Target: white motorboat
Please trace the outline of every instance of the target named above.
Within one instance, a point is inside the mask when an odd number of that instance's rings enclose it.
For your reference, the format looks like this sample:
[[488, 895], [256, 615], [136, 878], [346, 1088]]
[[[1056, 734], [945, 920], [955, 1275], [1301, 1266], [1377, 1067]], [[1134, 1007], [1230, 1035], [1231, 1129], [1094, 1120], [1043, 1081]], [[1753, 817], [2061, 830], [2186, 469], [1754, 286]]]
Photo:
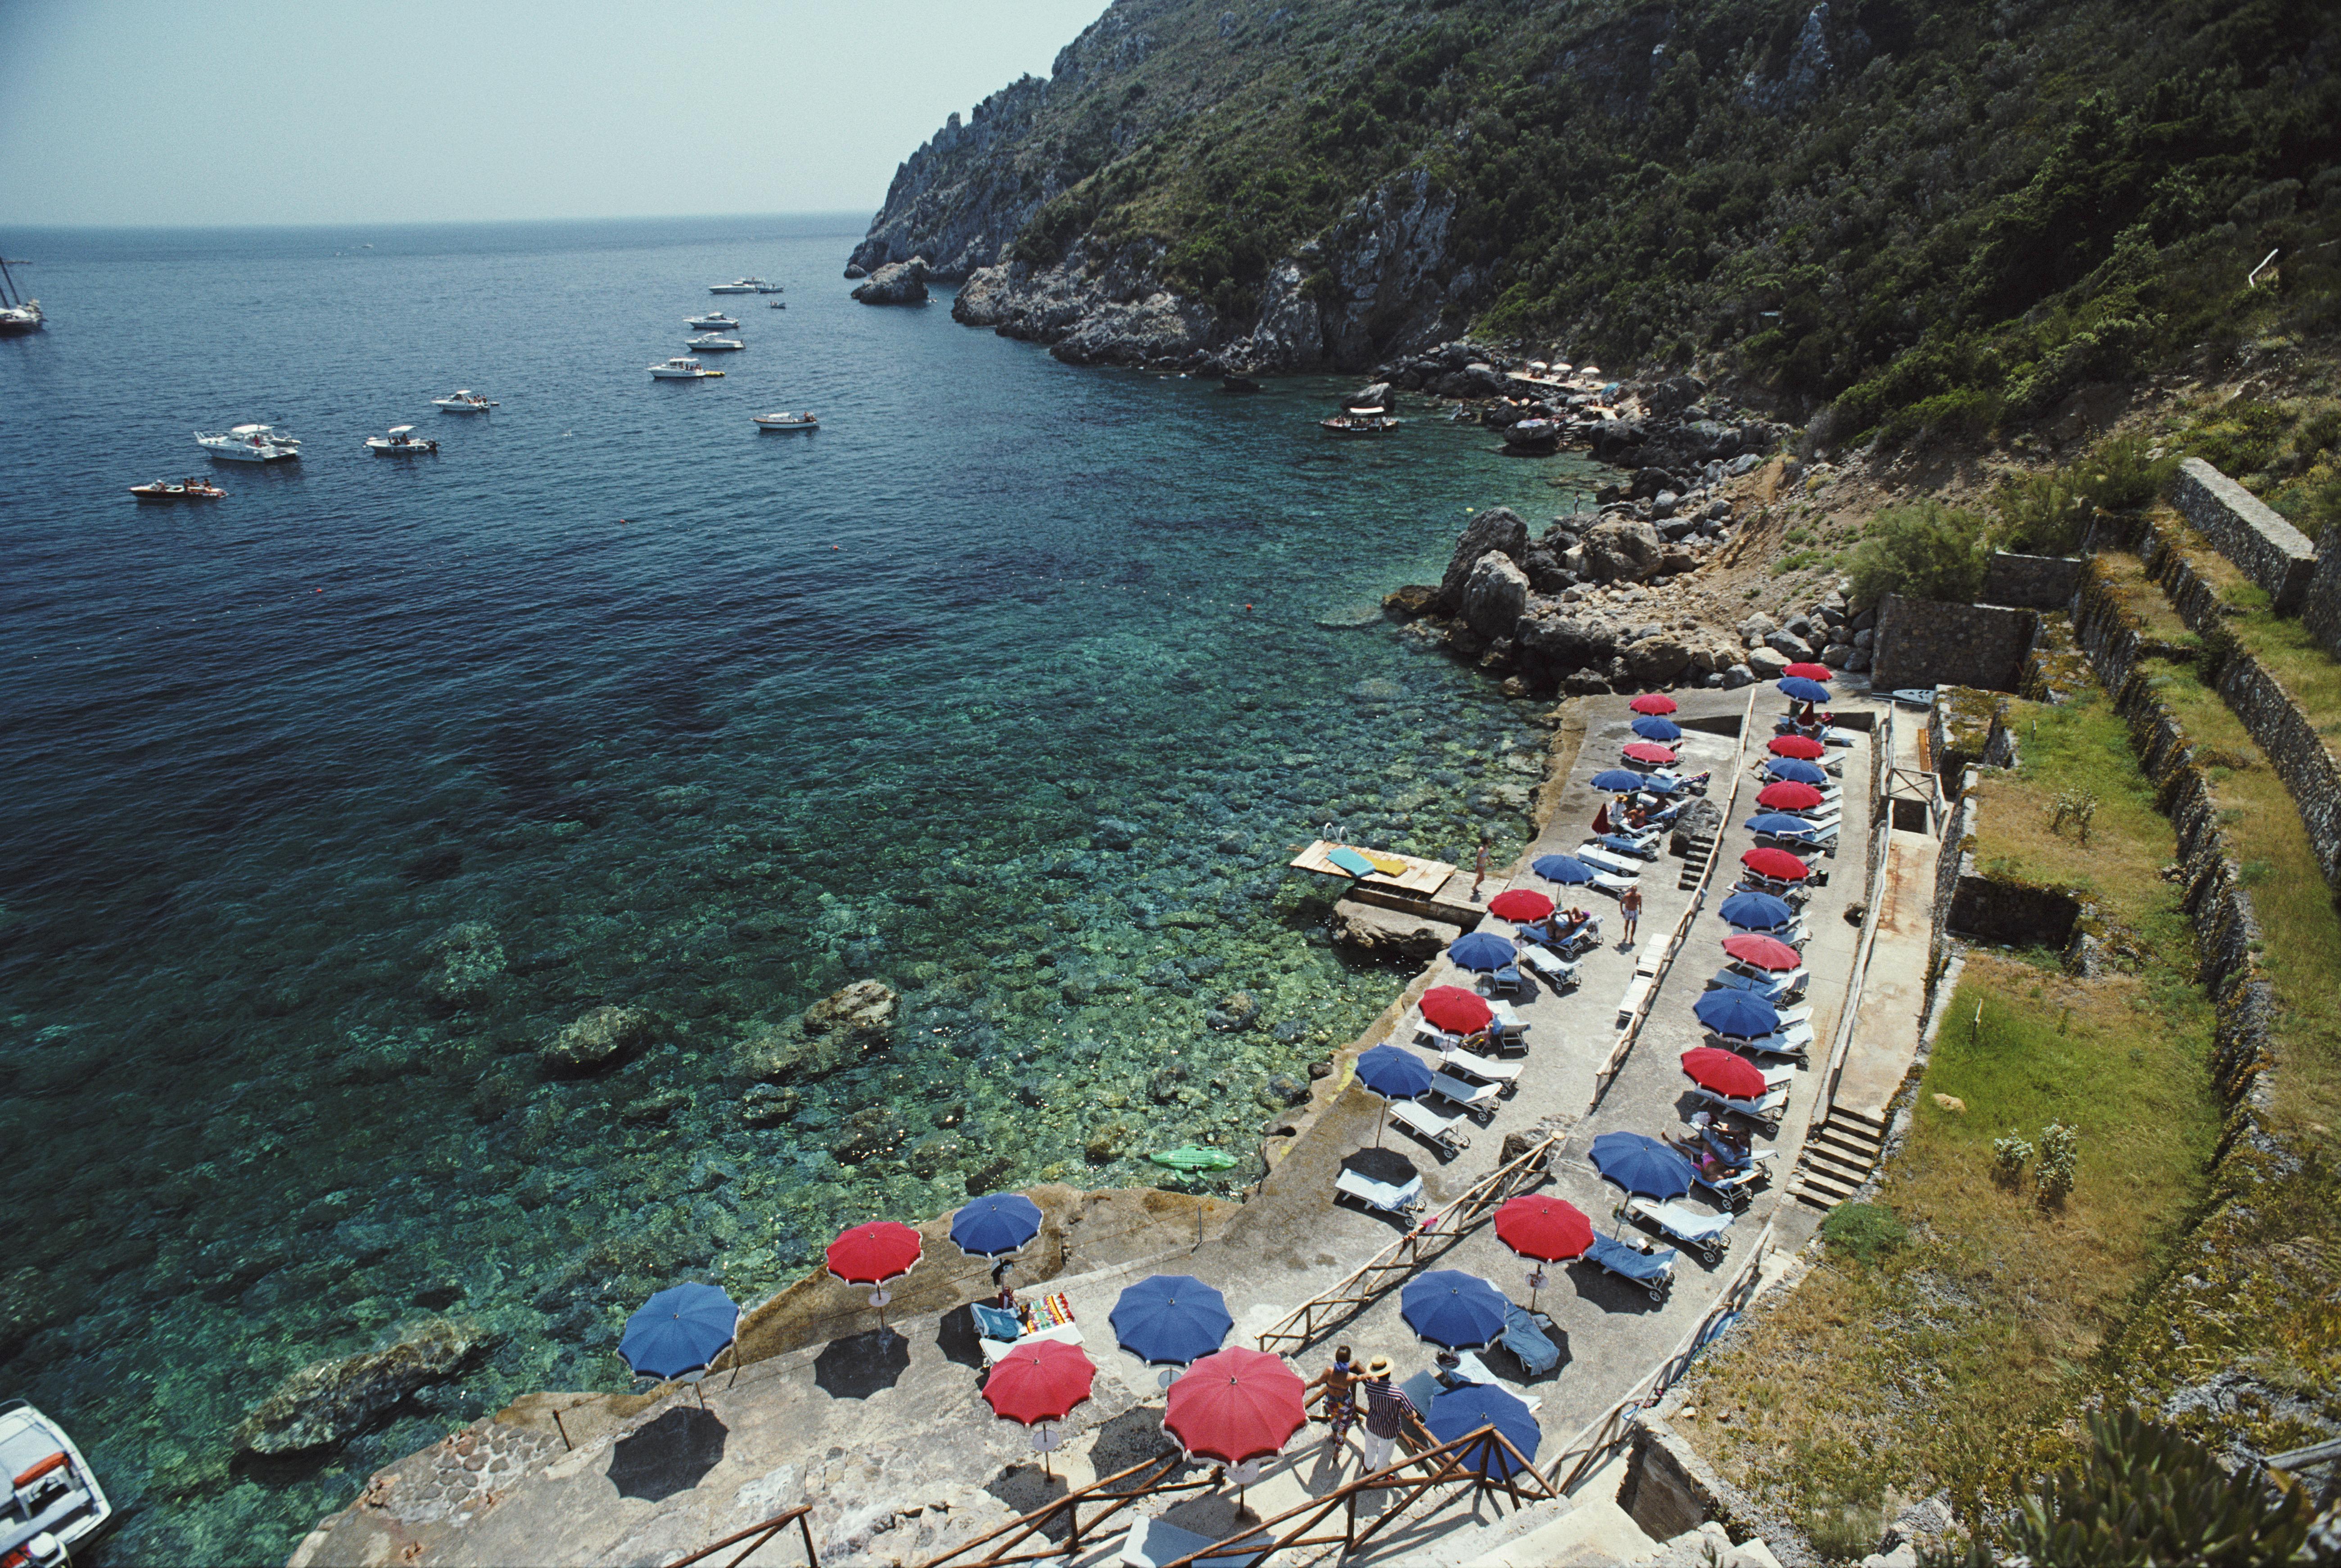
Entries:
[[713, 333], [705, 333], [688, 339], [685, 346], [695, 352], [722, 352], [744, 350], [744, 341], [737, 338], [728, 338]]
[[112, 1517], [113, 1508], [86, 1459], [60, 1425], [21, 1399], [0, 1404], [0, 1476], [14, 1478], [11, 1491], [0, 1496], [0, 1563], [27, 1568], [64, 1568], [73, 1549], [103, 1529]]
[[23, 335], [40, 330], [45, 322], [38, 300], [24, 298], [16, 288], [4, 261], [0, 259], [0, 335]]
[[780, 412], [754, 416], [754, 423], [762, 430], [814, 430], [820, 428], [817, 415], [809, 411], [801, 412]]
[[697, 332], [711, 332], [720, 330], [737, 330], [741, 325], [741, 322], [719, 312], [711, 312], [702, 315], [684, 318], [684, 324]]
[[367, 438], [365, 445], [378, 455], [411, 455], [436, 453], [439, 445], [435, 440], [416, 438], [413, 424], [392, 427], [385, 435]]
[[465, 414], [485, 412], [499, 404], [467, 388], [456, 392], [446, 397], [433, 400], [434, 405], [443, 412]]
[[300, 442], [267, 424], [249, 423], [236, 426], [223, 433], [194, 432], [196, 442], [214, 458], [250, 462], [268, 462], [298, 459]]
[[782, 292], [782, 287], [759, 277], [751, 276], [736, 279], [727, 284], [710, 285], [709, 292], [715, 295], [771, 293]]
[[677, 356], [649, 367], [650, 373], [655, 379], [701, 379], [723, 376], [724, 372], [704, 369], [698, 360], [686, 356]]

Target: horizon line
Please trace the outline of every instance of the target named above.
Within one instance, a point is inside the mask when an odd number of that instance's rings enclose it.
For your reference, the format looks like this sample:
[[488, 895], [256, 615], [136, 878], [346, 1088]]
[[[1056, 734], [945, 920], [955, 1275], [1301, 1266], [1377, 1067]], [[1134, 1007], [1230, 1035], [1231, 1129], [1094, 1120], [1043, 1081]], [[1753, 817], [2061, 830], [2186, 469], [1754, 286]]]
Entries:
[[354, 219], [228, 223], [63, 223], [17, 220], [0, 216], [0, 231], [155, 233], [184, 232], [279, 231], [365, 228], [404, 229], [593, 223], [682, 223], [714, 221], [821, 220], [849, 219], [863, 230], [875, 217], [857, 208], [717, 213], [602, 213], [554, 216], [418, 219]]

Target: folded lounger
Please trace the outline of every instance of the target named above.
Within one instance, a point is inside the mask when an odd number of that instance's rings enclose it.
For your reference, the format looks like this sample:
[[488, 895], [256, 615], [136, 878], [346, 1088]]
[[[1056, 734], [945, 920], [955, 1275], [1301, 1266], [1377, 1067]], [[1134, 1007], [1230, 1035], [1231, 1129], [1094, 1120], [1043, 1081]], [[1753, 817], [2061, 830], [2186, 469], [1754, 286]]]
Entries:
[[1463, 1119], [1460, 1116], [1443, 1117], [1415, 1101], [1400, 1100], [1390, 1104], [1389, 1114], [1390, 1120], [1422, 1140], [1449, 1154], [1459, 1153], [1469, 1146], [1469, 1138], [1460, 1130]]
[[1404, 1215], [1420, 1207], [1424, 1200], [1422, 1178], [1418, 1175], [1402, 1186], [1378, 1181], [1352, 1169], [1343, 1169], [1339, 1174], [1335, 1183], [1337, 1196], [1346, 1196], [1378, 1211]]
[[1526, 1065], [1519, 1062], [1499, 1062], [1457, 1047], [1444, 1053], [1442, 1065], [1449, 1070], [1482, 1082], [1506, 1086], [1516, 1083]]
[[1548, 1315], [1531, 1313], [1517, 1304], [1508, 1303], [1504, 1331], [1499, 1342], [1517, 1357], [1528, 1376], [1534, 1378], [1559, 1366], [1560, 1352], [1547, 1332], [1553, 1321]]
[[1499, 1101], [1514, 1087], [1509, 1083], [1475, 1083], [1454, 1073], [1443, 1070], [1434, 1075], [1429, 1092], [1474, 1115], [1483, 1123], [1492, 1119]]
[[1618, 1212], [1620, 1216], [1671, 1236], [1699, 1255], [1710, 1267], [1719, 1261], [1730, 1245], [1728, 1232], [1734, 1217], [1730, 1213], [1705, 1216], [1674, 1202], [1658, 1202], [1632, 1196]]
[[1583, 1256], [1585, 1261], [1642, 1287], [1652, 1302], [1663, 1302], [1670, 1289], [1672, 1266], [1678, 1254], [1672, 1248], [1661, 1248], [1647, 1254], [1629, 1244], [1597, 1234], [1592, 1246]]

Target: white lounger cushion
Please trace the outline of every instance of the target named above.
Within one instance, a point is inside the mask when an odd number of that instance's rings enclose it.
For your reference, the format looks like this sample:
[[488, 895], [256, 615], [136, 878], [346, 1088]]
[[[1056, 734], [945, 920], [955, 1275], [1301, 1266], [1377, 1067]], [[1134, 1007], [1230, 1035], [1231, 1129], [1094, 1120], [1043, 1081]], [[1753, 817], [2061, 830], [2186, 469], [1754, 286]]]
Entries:
[[1517, 1081], [1525, 1065], [1518, 1062], [1500, 1063], [1459, 1048], [1445, 1053], [1444, 1064], [1472, 1077], [1497, 1084]]
[[1520, 948], [1520, 962], [1539, 975], [1557, 981], [1565, 981], [1572, 978], [1578, 974], [1578, 966], [1546, 948], [1530, 945]]
[[1462, 1146], [1468, 1143], [1468, 1137], [1461, 1132], [1462, 1119], [1459, 1116], [1443, 1117], [1415, 1101], [1401, 1100], [1392, 1103], [1390, 1108], [1390, 1118], [1400, 1126], [1433, 1141]]
[[1629, 1213], [1645, 1215], [1671, 1234], [1688, 1240], [1706, 1240], [1730, 1229], [1734, 1216], [1728, 1214], [1703, 1215], [1673, 1202], [1659, 1203], [1636, 1198], [1629, 1201]]
[[1434, 1076], [1430, 1092], [1458, 1105], [1479, 1108], [1493, 1106], [1500, 1096], [1503, 1085], [1497, 1083], [1474, 1083], [1442, 1070]]
[[1337, 1191], [1350, 1196], [1377, 1209], [1392, 1212], [1400, 1211], [1423, 1202], [1423, 1183], [1419, 1175], [1401, 1186], [1375, 1180], [1355, 1170], [1342, 1169], [1336, 1179]]
[[1643, 863], [1595, 845], [1585, 845], [1575, 851], [1575, 857], [1585, 864], [1622, 876], [1638, 877]]

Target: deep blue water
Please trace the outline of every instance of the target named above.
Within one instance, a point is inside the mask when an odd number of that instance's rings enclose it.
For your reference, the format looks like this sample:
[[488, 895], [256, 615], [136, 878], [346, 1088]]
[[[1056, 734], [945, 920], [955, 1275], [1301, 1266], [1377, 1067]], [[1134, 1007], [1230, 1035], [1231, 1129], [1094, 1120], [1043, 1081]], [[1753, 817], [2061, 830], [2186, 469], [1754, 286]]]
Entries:
[[[277, 1557], [382, 1462], [533, 1386], [623, 1385], [614, 1332], [649, 1290], [690, 1275], [761, 1300], [850, 1222], [939, 1213], [977, 1186], [1148, 1180], [1147, 1151], [1211, 1139], [1250, 1159], [1268, 1109], [1256, 1092], [1352, 1035], [1387, 1000], [1393, 977], [1344, 964], [1322, 938], [1326, 890], [1282, 865], [1320, 827], [1461, 861], [1480, 832], [1516, 849], [1539, 735], [1486, 681], [1364, 615], [1390, 585], [1436, 575], [1469, 506], [1566, 511], [1574, 462], [1506, 460], [1484, 435], [1425, 421], [1379, 444], [1331, 443], [1314, 426], [1336, 384], [1285, 383], [1248, 400], [1180, 379], [1076, 370], [927, 310], [862, 308], [838, 277], [851, 228], [782, 221], [5, 236], [53, 326], [0, 345], [0, 634], [9, 653], [0, 789], [0, 1396], [30, 1396], [76, 1430], [125, 1510], [106, 1562]], [[231, 1429], [289, 1370], [365, 1347], [433, 1311], [470, 1321], [491, 1341], [478, 1364], [370, 1434], [298, 1464], [233, 1463]], [[755, 1052], [812, 1000], [867, 976], [903, 993], [895, 1047], [798, 1089], [792, 1117], [752, 1126], [740, 1114]], [[125, 486], [206, 468], [191, 431], [273, 422], [305, 441], [297, 466], [210, 465], [230, 498], [196, 510], [135, 506]], [[727, 297], [750, 344], [719, 382], [652, 383], [713, 283], [747, 271], [787, 283], [786, 310]], [[573, 1018], [606, 1002], [649, 1015], [648, 1045], [597, 1077], [555, 1077], [536, 1050]], [[436, 459], [374, 459], [361, 440], [404, 422], [442, 441]], [[463, 385], [502, 400], [488, 419], [439, 416], [428, 400]], [[812, 406], [818, 434], [760, 434], [751, 412]], [[1255, 1027], [1211, 1030], [1203, 1015], [1236, 989], [1258, 1002]]]

